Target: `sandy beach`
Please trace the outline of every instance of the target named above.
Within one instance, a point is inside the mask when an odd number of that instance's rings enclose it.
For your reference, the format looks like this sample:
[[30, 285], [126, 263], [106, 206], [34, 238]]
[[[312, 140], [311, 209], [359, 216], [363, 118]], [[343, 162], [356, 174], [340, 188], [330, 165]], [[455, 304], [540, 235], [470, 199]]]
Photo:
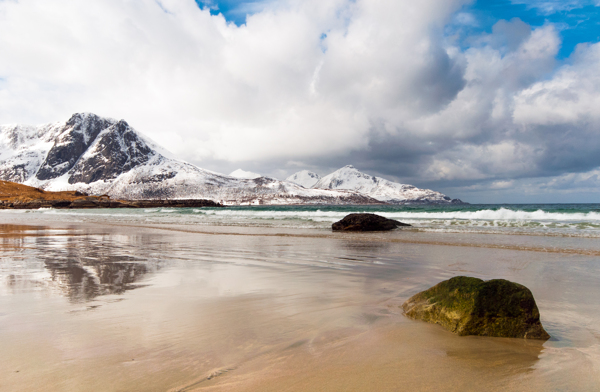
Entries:
[[600, 392], [600, 0], [0, 0], [0, 392]]
[[[115, 223], [112, 217], [99, 215], [83, 220], [67, 216], [5, 212], [0, 215], [0, 391], [59, 391], [366, 391], [433, 390], [462, 391], [594, 391], [600, 383], [600, 262], [600, 247], [596, 238], [422, 232], [398, 230], [390, 233], [342, 234], [316, 229], [158, 224], [141, 219]], [[399, 307], [409, 296], [456, 275], [508, 279], [528, 286], [536, 298], [544, 327], [553, 337], [548, 341], [456, 336], [437, 326], [405, 318]]]

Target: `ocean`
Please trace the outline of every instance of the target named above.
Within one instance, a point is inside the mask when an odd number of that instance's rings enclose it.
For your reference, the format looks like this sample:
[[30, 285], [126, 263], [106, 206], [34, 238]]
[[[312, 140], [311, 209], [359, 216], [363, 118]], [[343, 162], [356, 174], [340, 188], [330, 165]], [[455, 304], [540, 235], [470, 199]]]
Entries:
[[117, 222], [143, 222], [164, 224], [270, 227], [316, 229], [330, 229], [332, 223], [341, 219], [347, 214], [361, 212], [377, 214], [413, 225], [415, 230], [435, 232], [518, 234], [549, 236], [600, 237], [600, 204], [467, 204], [465, 205], [429, 205], [323, 206], [253, 206], [197, 209], [189, 208], [175, 208], [135, 210], [129, 209], [67, 210], [32, 210], [27, 212], [33, 214], [66, 216], [83, 221], [102, 216], [109, 217]]

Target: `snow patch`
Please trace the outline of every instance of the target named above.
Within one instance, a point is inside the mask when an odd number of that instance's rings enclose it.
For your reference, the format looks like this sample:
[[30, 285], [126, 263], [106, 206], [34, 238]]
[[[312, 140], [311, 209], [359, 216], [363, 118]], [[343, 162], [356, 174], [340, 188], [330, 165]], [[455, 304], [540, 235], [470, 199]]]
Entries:
[[311, 188], [322, 178], [317, 174], [307, 170], [302, 170], [286, 178], [286, 181], [292, 182], [296, 184], [300, 185], [306, 188]]
[[254, 179], [262, 177], [262, 175], [253, 172], [247, 171], [245, 171], [241, 169], [237, 169], [229, 174], [230, 177], [232, 177], [240, 179]]

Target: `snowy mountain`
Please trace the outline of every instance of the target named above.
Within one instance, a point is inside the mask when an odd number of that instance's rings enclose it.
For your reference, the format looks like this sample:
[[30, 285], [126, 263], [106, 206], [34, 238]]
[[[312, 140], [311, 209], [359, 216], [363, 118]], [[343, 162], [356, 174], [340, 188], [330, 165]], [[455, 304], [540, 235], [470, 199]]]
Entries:
[[123, 120], [118, 121], [99, 117], [92, 114], [75, 114], [66, 122], [35, 127], [25, 126], [0, 126], [0, 177], [6, 180], [24, 183], [28, 185], [46, 187], [65, 187], [76, 184], [91, 184], [101, 181], [105, 183], [138, 166], [148, 164], [160, 158], [157, 146], [142, 137]]
[[240, 179], [255, 179], [261, 177], [262, 177], [262, 175], [255, 173], [247, 171], [245, 171], [241, 169], [238, 169], [229, 174], [229, 176], [232, 177]]
[[307, 170], [303, 170], [296, 173], [286, 178], [286, 181], [292, 182], [302, 186], [306, 188], [311, 188], [319, 181], [321, 177], [317, 174], [313, 172]]
[[350, 165], [348, 165], [320, 179], [312, 188], [315, 189], [348, 190], [358, 192], [384, 202], [396, 204], [410, 202], [441, 203], [463, 203], [457, 199], [453, 200], [444, 194], [427, 189], [420, 189], [415, 186], [397, 183], [381, 178], [362, 173]]
[[367, 196], [351, 191], [307, 189], [295, 184], [262, 177], [251, 179], [240, 179], [211, 172], [185, 162], [170, 158], [156, 145], [139, 134], [124, 121], [104, 118], [91, 114], [75, 114], [66, 122], [33, 127], [17, 125], [0, 126], [0, 179], [22, 183], [52, 191], [75, 190], [97, 195], [107, 194], [113, 198], [126, 199], [209, 199], [228, 204], [371, 204], [380, 202]]

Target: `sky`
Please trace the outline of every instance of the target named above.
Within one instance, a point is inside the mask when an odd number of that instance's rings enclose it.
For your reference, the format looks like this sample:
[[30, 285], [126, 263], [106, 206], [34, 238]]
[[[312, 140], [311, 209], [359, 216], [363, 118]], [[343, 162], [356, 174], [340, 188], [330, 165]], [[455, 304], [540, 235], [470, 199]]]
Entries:
[[282, 179], [305, 168], [324, 175], [349, 163], [366, 173], [435, 190], [472, 203], [565, 203], [600, 202], [600, 0], [253, 0], [0, 0], [0, 124], [37, 124], [65, 121], [75, 112], [88, 112], [125, 121], [179, 158], [216, 172], [227, 173], [239, 168]]

